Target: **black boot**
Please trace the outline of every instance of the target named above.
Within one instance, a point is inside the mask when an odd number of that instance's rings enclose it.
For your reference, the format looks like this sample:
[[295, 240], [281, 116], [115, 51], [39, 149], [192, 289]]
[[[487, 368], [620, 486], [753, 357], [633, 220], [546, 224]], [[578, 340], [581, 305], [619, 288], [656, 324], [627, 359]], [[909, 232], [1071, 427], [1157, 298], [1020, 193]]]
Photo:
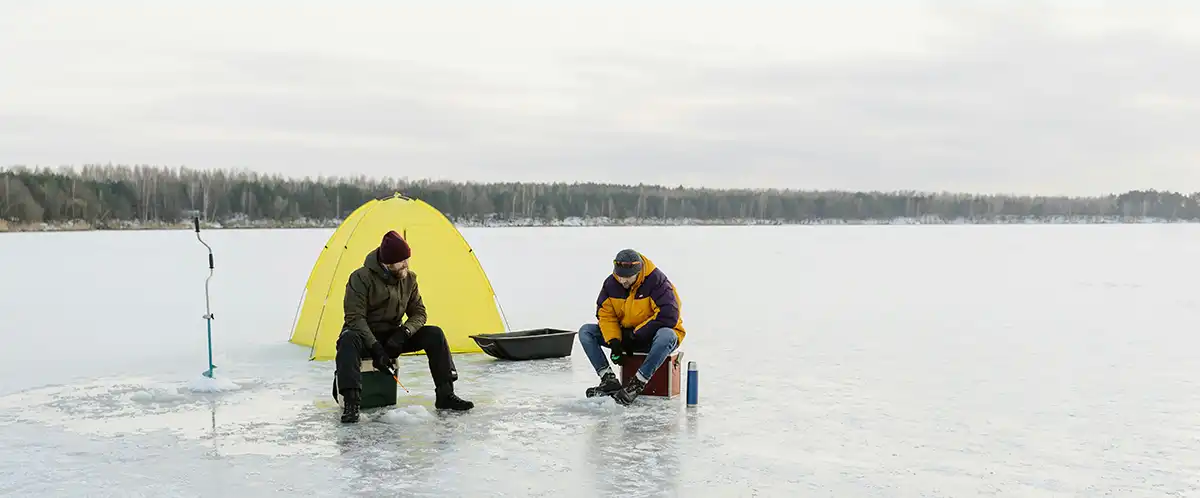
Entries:
[[341, 418], [341, 423], [356, 423], [359, 419], [359, 411], [361, 400], [361, 389], [346, 389], [341, 392], [343, 404], [343, 410]]
[[599, 385], [587, 388], [586, 395], [588, 398], [612, 395], [623, 387], [613, 372], [607, 370], [601, 378]]
[[645, 388], [646, 384], [639, 380], [636, 375], [630, 378], [628, 385], [617, 391], [613, 395], [614, 400], [618, 403], [622, 405], [628, 406], [642, 393]]
[[440, 385], [436, 388], [436, 393], [435, 408], [440, 409], [447, 409], [463, 411], [472, 409], [474, 405], [472, 402], [461, 399], [454, 393], [452, 383]]

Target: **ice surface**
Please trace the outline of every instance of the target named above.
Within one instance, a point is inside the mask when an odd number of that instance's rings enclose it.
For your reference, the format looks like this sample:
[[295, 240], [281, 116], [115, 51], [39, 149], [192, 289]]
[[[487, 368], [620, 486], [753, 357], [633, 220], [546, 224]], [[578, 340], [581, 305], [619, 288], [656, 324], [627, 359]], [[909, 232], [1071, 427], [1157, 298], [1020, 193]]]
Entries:
[[1200, 302], [1195, 289], [1200, 258], [1200, 226], [1039, 226], [558, 228], [464, 229], [486, 269], [513, 328], [552, 327], [572, 329], [592, 318], [594, 298], [614, 253], [626, 245], [643, 249], [680, 287], [688, 333], [685, 359], [699, 362], [700, 407], [687, 408], [683, 399], [642, 398], [631, 408], [582, 395], [597, 380], [578, 345], [570, 358], [514, 363], [477, 355], [458, 356], [460, 394], [478, 405], [469, 414], [434, 411], [432, 383], [423, 356], [402, 359], [399, 375], [412, 394], [400, 392], [398, 406], [365, 411], [359, 424], [341, 425], [331, 392], [332, 363], [307, 361], [306, 349], [286, 343], [302, 287], [329, 230], [205, 231], [216, 256], [212, 291], [214, 359], [218, 382], [196, 378], [208, 365], [204, 319], [205, 252], [190, 231], [0, 234], [0, 295], [6, 346], [0, 349], [0, 496], [708, 496], [1192, 496], [1200, 494]]

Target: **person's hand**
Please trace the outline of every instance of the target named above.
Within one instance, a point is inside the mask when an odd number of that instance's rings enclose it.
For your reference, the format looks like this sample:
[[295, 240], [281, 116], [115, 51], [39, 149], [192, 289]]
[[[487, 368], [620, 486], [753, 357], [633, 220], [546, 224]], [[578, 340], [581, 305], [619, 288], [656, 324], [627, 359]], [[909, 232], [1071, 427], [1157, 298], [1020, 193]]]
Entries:
[[387, 354], [382, 343], [377, 341], [372, 348], [373, 366], [376, 370], [383, 371], [392, 374], [391, 359]]
[[630, 337], [633, 341], [638, 342], [645, 342], [649, 333], [649, 327], [642, 327], [631, 332]]
[[406, 330], [402, 328], [388, 338], [387, 342], [384, 347], [385, 351], [396, 353], [398, 355], [409, 337], [405, 335]]
[[621, 340], [617, 339], [614, 339], [608, 343], [611, 350], [610, 355], [610, 359], [614, 364], [621, 365], [623, 364], [625, 355]]

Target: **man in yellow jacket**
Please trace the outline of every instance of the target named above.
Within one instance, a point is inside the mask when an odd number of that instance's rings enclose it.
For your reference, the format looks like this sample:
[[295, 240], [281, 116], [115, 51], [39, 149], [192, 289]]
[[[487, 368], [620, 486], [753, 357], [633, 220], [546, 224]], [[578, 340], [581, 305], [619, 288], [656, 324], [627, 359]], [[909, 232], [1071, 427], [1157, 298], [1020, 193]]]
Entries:
[[[633, 249], [623, 249], [614, 257], [614, 272], [606, 277], [596, 302], [596, 323], [583, 324], [578, 333], [581, 346], [600, 377], [599, 385], [586, 389], [587, 397], [610, 395], [620, 404], [628, 405], [643, 391], [649, 379], [670, 353], [676, 349], [686, 334], [682, 321], [679, 296], [674, 286], [665, 273], [646, 257]], [[622, 364], [626, 355], [635, 352], [644, 352], [647, 356], [637, 372], [624, 387], [620, 384], [609, 363]], [[605, 357], [602, 346], [610, 350], [609, 357]]]

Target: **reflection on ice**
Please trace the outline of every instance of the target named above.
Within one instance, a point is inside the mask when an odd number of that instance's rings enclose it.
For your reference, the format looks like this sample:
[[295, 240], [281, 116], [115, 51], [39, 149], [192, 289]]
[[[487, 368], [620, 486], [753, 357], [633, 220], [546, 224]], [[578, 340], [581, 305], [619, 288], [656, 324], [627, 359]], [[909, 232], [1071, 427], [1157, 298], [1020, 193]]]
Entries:
[[[16, 443], [15, 432], [38, 424], [65, 434], [132, 444], [131, 455], [158, 454], [156, 465], [190, 466], [184, 455], [205, 460], [235, 462], [240, 472], [265, 473], [261, 458], [273, 462], [322, 461], [324, 465], [291, 479], [289, 489], [335, 495], [336, 490], [421, 496], [490, 495], [502, 490], [516, 495], [567, 492], [585, 485], [598, 493], [631, 491], [653, 493], [670, 488], [677, 476], [682, 400], [647, 398], [630, 407], [620, 407], [610, 398], [584, 398], [583, 391], [595, 378], [571, 366], [571, 359], [516, 363], [494, 361], [481, 355], [459, 358], [461, 372], [474, 374], [458, 383], [459, 394], [476, 402], [476, 409], [466, 413], [435, 411], [431, 382], [423, 356], [403, 362], [400, 372], [412, 393], [400, 395], [396, 406], [364, 410], [358, 424], [339, 424], [337, 403], [328, 393], [332, 364], [252, 365], [227, 381], [235, 390], [197, 390], [195, 381], [169, 382], [147, 378], [98, 379], [87, 383], [31, 389], [0, 398], [0, 412], [13, 431], [0, 431], [5, 443]], [[80, 467], [55, 469], [58, 479], [76, 479], [96, 470], [83, 463]], [[628, 477], [637, 462], [646, 464], [635, 481]], [[178, 484], [176, 490], [195, 491], [195, 485]], [[174, 452], [143, 449], [173, 447]], [[42, 447], [47, 452], [64, 448]]]
[[239, 383], [239, 389], [232, 392], [196, 392], [191, 389], [195, 384], [162, 383], [146, 379], [96, 380], [82, 385], [48, 387], [27, 391], [0, 398], [0, 412], [6, 413], [6, 422], [38, 423], [76, 433], [108, 437], [123, 437], [165, 432], [183, 440], [194, 440], [203, 445], [220, 445], [223, 454], [251, 453], [276, 455], [304, 453], [314, 453], [314, 449], [292, 440], [295, 429], [321, 416], [321, 411], [313, 406], [312, 400], [305, 402], [286, 398], [277, 386], [248, 379]]

